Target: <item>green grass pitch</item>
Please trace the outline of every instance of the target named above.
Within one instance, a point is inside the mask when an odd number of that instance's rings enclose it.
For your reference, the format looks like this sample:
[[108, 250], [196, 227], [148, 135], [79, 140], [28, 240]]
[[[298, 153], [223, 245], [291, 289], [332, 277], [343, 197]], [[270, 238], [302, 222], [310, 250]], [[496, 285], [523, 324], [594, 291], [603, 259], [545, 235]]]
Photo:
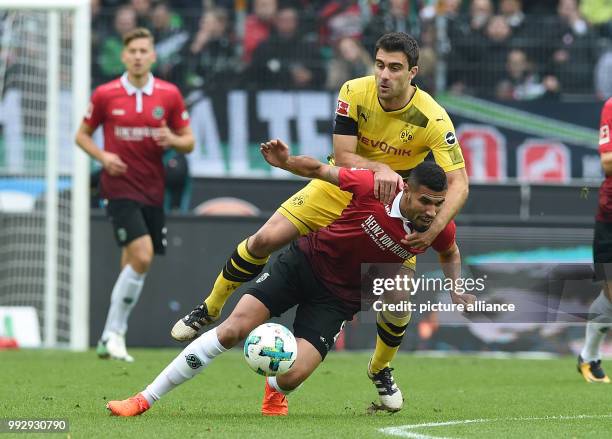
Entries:
[[[60, 436], [74, 438], [180, 438], [255, 437], [259, 438], [316, 437], [367, 438], [371, 437], [454, 438], [612, 438], [612, 385], [586, 384], [575, 371], [574, 358], [548, 360], [488, 359], [465, 356], [438, 358], [401, 354], [394, 362], [394, 375], [406, 398], [404, 409], [400, 413], [367, 415], [365, 409], [376, 397], [375, 389], [365, 375], [368, 353], [332, 353], [310, 379], [289, 399], [290, 416], [281, 418], [263, 418], [259, 412], [263, 389], [263, 379], [248, 369], [238, 349], [216, 359], [211, 366], [194, 379], [171, 392], [146, 413], [138, 418], [118, 418], [109, 416], [105, 408], [106, 400], [126, 398], [143, 389], [180, 350], [167, 349], [131, 349], [137, 361], [132, 364], [97, 359], [94, 353], [73, 353], [62, 351], [0, 351], [0, 418], [68, 418], [71, 431]], [[395, 437], [380, 431], [395, 427]], [[1, 434], [2, 438], [28, 436]], [[35, 437], [57, 437], [61, 435], [39, 435]]]

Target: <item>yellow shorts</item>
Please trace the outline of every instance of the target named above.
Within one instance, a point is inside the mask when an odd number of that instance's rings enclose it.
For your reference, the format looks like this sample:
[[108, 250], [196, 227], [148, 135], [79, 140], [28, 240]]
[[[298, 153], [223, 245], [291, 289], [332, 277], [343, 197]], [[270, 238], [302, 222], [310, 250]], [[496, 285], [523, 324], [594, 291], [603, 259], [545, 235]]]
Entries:
[[[342, 212], [348, 205], [352, 198], [352, 193], [340, 190], [337, 186], [314, 178], [311, 182], [283, 203], [277, 211], [279, 213], [288, 219], [299, 231], [301, 236], [316, 231], [330, 224], [340, 216]], [[410, 268], [414, 269], [416, 262], [416, 257], [414, 256], [405, 261], [404, 265]]]

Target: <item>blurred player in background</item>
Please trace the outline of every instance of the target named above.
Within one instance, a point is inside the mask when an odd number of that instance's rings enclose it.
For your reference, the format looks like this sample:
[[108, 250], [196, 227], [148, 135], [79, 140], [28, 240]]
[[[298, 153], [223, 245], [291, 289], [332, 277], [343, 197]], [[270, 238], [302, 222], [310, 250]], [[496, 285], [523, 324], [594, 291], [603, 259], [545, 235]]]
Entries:
[[585, 344], [578, 358], [578, 370], [587, 382], [610, 383], [610, 379], [605, 373], [601, 365], [601, 358], [600, 347], [607, 333], [612, 326], [612, 141], [610, 131], [612, 127], [612, 97], [605, 104], [601, 114], [599, 144], [602, 165], [605, 175], [605, 179], [600, 188], [599, 195], [599, 205], [596, 217], [593, 247], [593, 254], [596, 278], [603, 281], [603, 288], [600, 294], [592, 304], [589, 310], [589, 320], [586, 327]]
[[[98, 87], [94, 92], [86, 115], [76, 135], [76, 143], [87, 153], [102, 164], [101, 189], [102, 197], [108, 200], [107, 211], [113, 225], [116, 241], [122, 248], [120, 273], [112, 291], [110, 307], [102, 336], [99, 341], [97, 352], [100, 357], [129, 361], [134, 360], [127, 352], [125, 345], [128, 318], [139, 297], [154, 254], [164, 254], [166, 245], [165, 215], [163, 210], [164, 184], [164, 171], [162, 156], [165, 150], [172, 148], [179, 152], [188, 153], [193, 149], [194, 139], [181, 93], [173, 84], [154, 78], [150, 71], [156, 59], [153, 37], [147, 29], [139, 28], [125, 34], [123, 42], [122, 61], [127, 71], [119, 78]], [[104, 149], [100, 149], [91, 136], [99, 125], [104, 125]]]
[[[337, 104], [333, 139], [334, 163], [340, 166], [372, 169], [374, 173], [374, 193], [381, 202], [390, 203], [397, 190], [403, 187], [402, 177], [432, 153], [435, 160], [446, 172], [449, 188], [447, 201], [427, 231], [411, 233], [404, 242], [412, 248], [427, 248], [464, 205], [468, 192], [468, 180], [461, 150], [448, 114], [430, 95], [414, 86], [412, 82], [418, 71], [419, 48], [415, 39], [407, 34], [398, 32], [383, 35], [377, 42], [375, 50], [375, 75], [347, 81], [341, 88]], [[271, 253], [283, 247], [300, 236], [327, 226], [338, 217], [351, 200], [352, 194], [324, 181], [314, 180], [284, 203], [256, 233], [240, 243], [217, 278], [212, 291], [202, 304], [176, 323], [172, 330], [172, 337], [181, 341], [194, 339], [201, 328], [219, 318], [223, 306], [231, 294], [243, 283], [254, 279], [261, 272]], [[394, 326], [385, 325], [382, 314], [379, 319], [376, 348], [368, 372], [371, 377], [387, 367], [399, 346], [396, 340], [404, 334], [407, 323], [399, 321]]]
[[[268, 163], [301, 176], [323, 180], [353, 194], [350, 204], [332, 224], [300, 238], [282, 253], [279, 257], [247, 291], [229, 317], [216, 328], [211, 329], [189, 345], [158, 376], [143, 392], [123, 401], [110, 401], [106, 407], [115, 415], [134, 416], [142, 413], [169, 391], [198, 374], [217, 356], [244, 339], [253, 329], [273, 316], [278, 316], [297, 305], [294, 329], [298, 347], [297, 359], [287, 373], [267, 379], [262, 411], [263, 415], [288, 415], [287, 394], [294, 390], [313, 373], [332, 347], [345, 322], [362, 309], [361, 263], [396, 263], [388, 277], [393, 278], [399, 272], [412, 278], [415, 271], [404, 263], [412, 259], [414, 254], [423, 252], [400, 242], [409, 230], [427, 231], [442, 207], [447, 193], [447, 178], [441, 167], [431, 162], [421, 163], [412, 172], [403, 190], [395, 189], [390, 204], [382, 204], [375, 195], [374, 173], [370, 170], [341, 168], [324, 164], [308, 156], [290, 156], [288, 146], [275, 139], [262, 146], [262, 153]], [[451, 221], [431, 244], [439, 255], [445, 275], [455, 281], [460, 275], [460, 253], [455, 240], [455, 224]], [[393, 412], [402, 409], [403, 398], [387, 368], [387, 376], [374, 380], [382, 403], [375, 408]], [[395, 304], [410, 300], [410, 290], [388, 290], [389, 295], [384, 297], [384, 303]], [[453, 303], [462, 304], [473, 303], [475, 295], [450, 293]], [[410, 310], [396, 310], [389, 314], [393, 318], [410, 318]]]

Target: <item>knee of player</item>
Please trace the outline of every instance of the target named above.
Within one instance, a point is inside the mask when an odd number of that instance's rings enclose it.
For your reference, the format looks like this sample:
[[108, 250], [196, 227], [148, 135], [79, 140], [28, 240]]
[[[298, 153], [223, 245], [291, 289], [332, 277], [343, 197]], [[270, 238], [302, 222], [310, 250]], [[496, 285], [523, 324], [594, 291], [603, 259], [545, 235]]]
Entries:
[[130, 263], [135, 270], [141, 273], [147, 272], [148, 271], [153, 259], [153, 253], [145, 250], [143, 250], [135, 253], [131, 259], [130, 257]]
[[268, 256], [273, 252], [276, 245], [277, 240], [271, 232], [267, 229], [261, 229], [250, 237], [248, 241], [248, 249], [250, 253], [258, 257], [262, 258]]
[[237, 344], [241, 339], [240, 335], [241, 335], [240, 329], [230, 324], [221, 324], [217, 329], [217, 336], [220, 342], [225, 348], [229, 349]]
[[285, 390], [290, 391], [297, 389], [308, 377], [311, 374], [303, 369], [294, 366], [286, 373], [278, 377], [277, 381], [280, 387]]

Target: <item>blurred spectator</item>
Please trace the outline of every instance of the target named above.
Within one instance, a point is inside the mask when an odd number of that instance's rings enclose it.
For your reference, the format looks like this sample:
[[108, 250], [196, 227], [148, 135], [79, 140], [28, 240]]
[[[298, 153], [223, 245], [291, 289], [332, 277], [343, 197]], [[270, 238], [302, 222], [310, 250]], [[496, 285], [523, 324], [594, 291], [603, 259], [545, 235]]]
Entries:
[[337, 92], [344, 82], [350, 79], [366, 76], [373, 74], [373, 59], [359, 41], [351, 37], [344, 37], [339, 40], [335, 48], [335, 56], [328, 64], [328, 71], [327, 75], [326, 88]]
[[507, 23], [512, 29], [514, 34], [524, 25], [525, 21], [525, 15], [522, 10], [522, 0], [501, 0], [499, 7], [499, 12], [505, 19]]
[[376, 16], [375, 14], [365, 28], [363, 40], [366, 47], [372, 52], [378, 38], [385, 33], [392, 32], [404, 32], [409, 34], [419, 40], [421, 32], [421, 23], [419, 17], [419, 10], [417, 1], [411, 0], [386, 0], [380, 2], [380, 9]]
[[448, 59], [448, 81], [452, 92], [457, 94], [470, 92], [470, 87], [478, 87], [483, 68], [482, 57], [485, 50], [486, 42], [484, 31], [489, 19], [493, 13], [493, 7], [490, 0], [471, 0], [468, 16], [459, 12], [460, 3], [449, 1], [445, 1], [446, 16], [449, 21], [448, 26], [448, 36], [450, 40], [451, 47]]
[[496, 91], [497, 98], [503, 100], [515, 100], [519, 101], [536, 99], [544, 96], [547, 94], [553, 94], [558, 91], [559, 85], [555, 77], [546, 77], [541, 81], [535, 67], [523, 50], [517, 49], [513, 49], [508, 54], [506, 65], [506, 76], [497, 84]]
[[257, 86], [267, 88], [290, 89], [302, 89], [317, 88], [324, 84], [325, 76], [323, 63], [316, 46], [304, 40], [300, 31], [297, 9], [286, 7], [278, 11], [275, 20], [275, 28], [269, 39], [262, 43], [253, 54], [253, 59], [245, 77], [249, 79], [249, 84], [256, 82]]
[[178, 72], [174, 71], [175, 66], [177, 66], [181, 60], [181, 50], [189, 38], [188, 32], [182, 29], [180, 23], [180, 18], [172, 13], [167, 3], [161, 2], [156, 5], [152, 12], [152, 32], [155, 39], [155, 48], [157, 55], [157, 60], [154, 73], [161, 78], [176, 83], [180, 86], [180, 78]]
[[494, 12], [492, 2], [489, 0], [472, 0], [470, 7], [470, 27], [472, 32], [483, 32], [487, 25]]
[[593, 71], [596, 58], [596, 41], [587, 23], [580, 14], [576, 0], [560, 0], [558, 6], [558, 15], [556, 21], [554, 40], [549, 43], [555, 50], [552, 55], [550, 71], [558, 78], [564, 93], [593, 93]]
[[151, 0], [130, 0], [130, 4], [136, 13], [137, 27], [144, 27], [150, 30], [152, 26], [151, 13]]
[[330, 0], [322, 9], [319, 16], [321, 21], [321, 25], [319, 30], [320, 44], [325, 45], [329, 45], [345, 36], [361, 38], [364, 30], [364, 24], [369, 17], [369, 9], [362, 10], [358, 0]]
[[486, 94], [493, 94], [495, 84], [497, 84], [504, 75], [504, 69], [510, 48], [510, 42], [512, 35], [512, 31], [505, 18], [499, 14], [491, 18], [486, 25], [485, 34], [485, 42], [482, 55], [480, 60], [486, 60], [486, 63], [482, 63], [482, 76], [479, 85], [483, 87]]
[[125, 5], [117, 9], [114, 19], [114, 32], [106, 36], [100, 46], [100, 50], [97, 57], [98, 68], [101, 75], [100, 82], [105, 82], [122, 74], [124, 70], [124, 66], [121, 61], [121, 54], [123, 47], [122, 36], [137, 27], [136, 14], [132, 7]]
[[253, 5], [253, 13], [246, 18], [244, 27], [243, 50], [243, 59], [246, 64], [251, 63], [253, 52], [261, 43], [269, 38], [277, 10], [277, 0], [254, 0]]
[[238, 66], [238, 60], [229, 30], [229, 15], [225, 9], [214, 8], [207, 11], [200, 19], [200, 27], [190, 44], [186, 56], [187, 84], [188, 88], [202, 88], [206, 91], [232, 86]]

